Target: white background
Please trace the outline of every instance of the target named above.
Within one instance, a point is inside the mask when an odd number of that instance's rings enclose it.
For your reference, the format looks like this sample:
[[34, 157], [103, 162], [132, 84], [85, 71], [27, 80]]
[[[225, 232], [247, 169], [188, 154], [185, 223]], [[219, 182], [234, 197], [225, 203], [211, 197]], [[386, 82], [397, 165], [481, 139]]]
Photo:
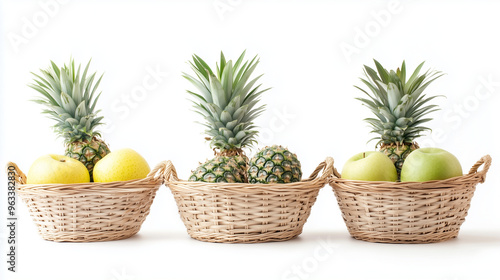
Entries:
[[[186, 63], [194, 52], [214, 66], [221, 50], [233, 60], [246, 48], [248, 57], [258, 54], [262, 60], [255, 73], [265, 73], [262, 79], [263, 86], [273, 88], [261, 99], [269, 108], [256, 122], [261, 128], [260, 146], [276, 143], [287, 146], [299, 156], [305, 173], [309, 174], [326, 156], [334, 157], [338, 170], [352, 154], [374, 149], [375, 142], [366, 143], [372, 136], [362, 119], [371, 115], [355, 98], [362, 94], [352, 86], [358, 84], [363, 64], [373, 65], [372, 58], [379, 60], [386, 68], [395, 69], [405, 58], [409, 70], [425, 60], [427, 66], [447, 73], [428, 88], [427, 93], [446, 95], [437, 101], [442, 110], [433, 114], [432, 133], [418, 140], [421, 146], [437, 146], [454, 153], [467, 171], [482, 155], [490, 154], [495, 160], [499, 158], [500, 83], [498, 26], [500, 5], [491, 1], [249, 1], [237, 0], [178, 1], [74, 1], [0, 1], [0, 66], [1, 162], [14, 161], [26, 172], [37, 157], [50, 153], [63, 153], [62, 141], [51, 130], [52, 121], [40, 115], [41, 107], [29, 101], [38, 94], [26, 86], [32, 79], [30, 72], [47, 67], [50, 60], [60, 64], [68, 61], [70, 56], [83, 63], [92, 58], [91, 70], [105, 73], [100, 88], [103, 92], [99, 105], [107, 123], [101, 132], [112, 149], [130, 147], [141, 153], [152, 166], [166, 159], [172, 160], [182, 178], [213, 153], [201, 134], [203, 127], [194, 123], [199, 117], [192, 112], [185, 91], [191, 86], [180, 74], [191, 71]], [[40, 239], [24, 204], [19, 203], [18, 273], [6, 272], [5, 187], [1, 194], [1, 279], [347, 279], [500, 279], [497, 264], [500, 256], [499, 177], [495, 161], [484, 185], [478, 185], [467, 219], [457, 239], [439, 244], [417, 245], [372, 244], [350, 238], [330, 187], [322, 189], [302, 235], [294, 241], [248, 245], [209, 244], [190, 239], [178, 215], [174, 199], [166, 187], [160, 189], [140, 233], [129, 240], [86, 244], [56, 243]], [[143, 80], [152, 78], [155, 85], [144, 89]]]

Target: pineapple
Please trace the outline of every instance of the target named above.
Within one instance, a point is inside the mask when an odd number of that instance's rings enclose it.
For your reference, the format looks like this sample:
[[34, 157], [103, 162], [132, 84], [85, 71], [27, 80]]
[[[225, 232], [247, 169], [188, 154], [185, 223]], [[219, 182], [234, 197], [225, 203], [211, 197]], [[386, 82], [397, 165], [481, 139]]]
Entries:
[[75, 64], [72, 58], [67, 66], [59, 67], [51, 60], [51, 66], [46, 70], [41, 70], [41, 75], [32, 73], [35, 77], [34, 82], [28, 86], [39, 92], [43, 97], [34, 101], [47, 107], [42, 113], [47, 115], [57, 123], [54, 126], [55, 131], [59, 136], [63, 137], [66, 148], [65, 155], [81, 161], [86, 166], [89, 171], [91, 180], [94, 165], [110, 151], [106, 143], [100, 139], [100, 133], [95, 129], [102, 123], [103, 116], [98, 116], [99, 110], [95, 110], [96, 104], [101, 94], [95, 95], [97, 87], [102, 79], [102, 75], [93, 86], [96, 73], [87, 76], [90, 60], [80, 76], [81, 64], [75, 70]]
[[217, 182], [218, 183], [222, 182], [231, 183], [240, 182], [244, 182], [244, 178], [239, 170], [241, 168], [238, 163], [236, 159], [232, 157], [222, 156], [217, 156], [198, 167], [193, 173], [189, 179], [191, 181]]
[[215, 158], [209, 160], [199, 166], [190, 177], [189, 181], [218, 182], [247, 182], [248, 159], [245, 155], [243, 148], [251, 146], [256, 142], [255, 138], [258, 133], [253, 124], [254, 119], [263, 112], [264, 106], [256, 107], [262, 93], [269, 89], [259, 90], [261, 85], [253, 86], [261, 76], [259, 76], [251, 80], [249, 79], [259, 62], [257, 56], [250, 61], [243, 62], [245, 55], [244, 51], [234, 63], [230, 60], [227, 62], [222, 52], [215, 74], [208, 65], [199, 57], [195, 54], [190, 65], [197, 78], [184, 73], [183, 77], [188, 80], [197, 88], [198, 92], [187, 91], [193, 99], [194, 109], [206, 120], [203, 124], [206, 128], [207, 139], [216, 153]]
[[387, 155], [393, 162], [399, 174], [405, 159], [413, 150], [418, 149], [418, 145], [415, 141], [423, 131], [430, 129], [421, 125], [433, 119], [427, 117], [429, 113], [433, 112], [438, 110], [438, 106], [433, 104], [429, 105], [427, 104], [438, 96], [426, 97], [423, 92], [429, 84], [444, 74], [440, 72], [428, 70], [424, 74], [418, 75], [424, 63], [423, 62], [419, 65], [408, 80], [406, 80], [406, 68], [404, 60], [400, 69], [388, 71], [382, 67], [378, 61], [374, 60], [377, 71], [365, 65], [364, 68], [367, 79], [360, 79], [370, 90], [372, 94], [357, 86], [356, 87], [365, 93], [369, 98], [356, 98], [362, 102], [375, 114], [376, 118], [368, 118], [364, 120], [373, 128], [372, 132], [380, 135], [370, 140], [378, 139], [377, 146], [380, 146], [380, 151]]
[[296, 155], [292, 153], [287, 149], [281, 146], [273, 145], [274, 146], [264, 148], [257, 152], [255, 156], [250, 161], [248, 172], [249, 183], [284, 183], [299, 182], [302, 176], [301, 165]]

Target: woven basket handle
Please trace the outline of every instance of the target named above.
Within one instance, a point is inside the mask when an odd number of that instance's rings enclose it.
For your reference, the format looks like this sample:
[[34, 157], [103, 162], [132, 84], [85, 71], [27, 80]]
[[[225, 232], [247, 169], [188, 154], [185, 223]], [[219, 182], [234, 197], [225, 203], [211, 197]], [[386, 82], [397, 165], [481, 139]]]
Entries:
[[341, 175], [334, 166], [334, 162], [332, 158], [331, 161], [332, 159], [332, 165], [331, 169], [332, 171], [331, 175], [329, 179], [330, 181], [333, 177], [337, 178], [341, 178]]
[[[474, 164], [471, 168], [469, 172], [469, 175], [477, 173], [481, 176], [481, 180], [480, 183], [484, 183], [486, 176], [487, 173], [491, 165], [492, 159], [490, 155], [485, 155], [487, 156], [484, 156]], [[484, 164], [483, 169], [480, 171], [478, 171], [479, 167]]]
[[152, 170], [148, 176], [155, 180], [161, 180], [161, 184], [164, 184], [169, 181], [173, 179], [179, 181], [176, 170], [174, 166], [170, 160], [167, 161], [164, 161], [159, 164]]
[[164, 184], [165, 180], [165, 175], [167, 172], [167, 161], [162, 161], [152, 169], [146, 178], [155, 182], [158, 182], [158, 184]]
[[8, 162], [6, 166], [6, 172], [8, 177], [14, 175], [15, 182], [18, 184], [26, 184], [27, 180], [27, 178], [26, 176], [15, 163], [11, 162]]
[[333, 158], [329, 157], [327, 157], [324, 161], [320, 163], [307, 180], [307, 181], [311, 181], [317, 178], [318, 175], [321, 170], [323, 170], [323, 172], [320, 178], [318, 179], [322, 180], [326, 180], [336, 172], [336, 171], [333, 165], [334, 163]]
[[171, 181], [179, 181], [179, 179], [175, 168], [173, 164], [170, 160], [169, 160], [165, 162], [166, 166], [165, 170], [163, 174], [164, 181], [165, 183]]

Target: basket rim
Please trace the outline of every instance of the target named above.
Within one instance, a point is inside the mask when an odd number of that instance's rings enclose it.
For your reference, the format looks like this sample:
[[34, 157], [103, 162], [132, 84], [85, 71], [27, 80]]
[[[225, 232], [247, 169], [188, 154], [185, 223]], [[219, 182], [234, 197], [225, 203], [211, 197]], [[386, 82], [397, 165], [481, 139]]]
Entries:
[[[327, 157], [324, 161], [320, 163], [316, 169], [312, 173], [309, 178], [297, 182], [281, 184], [276, 183], [272, 184], [267, 184], [259, 183], [255, 184], [249, 183], [210, 183], [206, 182], [182, 180], [178, 178], [175, 168], [170, 161], [166, 164], [171, 167], [167, 169], [171, 172], [167, 172], [165, 183], [166, 186], [172, 189], [194, 189], [198, 191], [249, 191], [249, 192], [257, 190], [262, 191], [288, 191], [298, 189], [304, 190], [309, 189], [319, 189], [328, 183], [328, 179], [333, 175], [333, 158]], [[318, 177], [319, 171], [323, 171], [322, 175]]]
[[297, 191], [297, 190], [304, 191], [318, 190], [327, 184], [327, 180], [320, 181], [316, 179], [313, 181], [302, 181], [293, 183], [281, 184], [260, 184], [238, 183], [212, 183], [196, 182], [181, 180], [169, 183], [170, 189], [174, 191], [195, 191], [201, 193], [227, 192], [255, 194], [257, 192], [271, 193], [276, 192], [281, 193]]
[[[488, 171], [491, 165], [492, 160], [490, 155], [485, 155], [472, 166], [468, 174], [466, 174], [442, 180], [434, 180], [422, 182], [416, 182], [410, 181], [406, 182], [372, 181], [350, 180], [341, 178], [339, 173], [335, 170], [333, 175], [329, 179], [329, 185], [334, 188], [341, 189], [347, 187], [361, 190], [365, 190], [385, 192], [397, 190], [438, 190], [454, 188], [453, 189], [466, 187], [464, 183], [484, 183]], [[478, 171], [478, 168], [484, 164], [482, 171]]]
[[[12, 162], [8, 162], [6, 169], [7, 173], [11, 172], [15, 172], [16, 191], [21, 194], [39, 194], [43, 193], [50, 194], [74, 194], [91, 192], [95, 195], [95, 191], [100, 191], [104, 193], [125, 193], [146, 191], [157, 188], [164, 183], [164, 175], [166, 171], [167, 162], [163, 161], [156, 165], [145, 178], [125, 181], [105, 182], [92, 182], [68, 184], [63, 184], [59, 183], [55, 184], [26, 184], [26, 176], [16, 164]], [[8, 169], [13, 166], [15, 170]]]

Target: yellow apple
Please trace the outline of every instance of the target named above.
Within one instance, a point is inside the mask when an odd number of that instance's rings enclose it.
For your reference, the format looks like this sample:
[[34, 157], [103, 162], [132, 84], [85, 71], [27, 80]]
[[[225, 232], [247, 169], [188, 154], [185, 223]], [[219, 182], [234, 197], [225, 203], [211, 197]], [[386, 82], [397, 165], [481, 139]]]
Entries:
[[125, 149], [115, 150], [107, 155], [94, 165], [93, 176], [95, 182], [106, 182], [125, 181], [144, 178], [150, 173], [150, 168], [146, 160], [138, 153], [131, 149], [127, 148]]
[[85, 183], [90, 181], [89, 173], [84, 164], [79, 161], [72, 158], [60, 155], [49, 154], [39, 158], [33, 163], [28, 172], [27, 181], [28, 184], [62, 184]]

